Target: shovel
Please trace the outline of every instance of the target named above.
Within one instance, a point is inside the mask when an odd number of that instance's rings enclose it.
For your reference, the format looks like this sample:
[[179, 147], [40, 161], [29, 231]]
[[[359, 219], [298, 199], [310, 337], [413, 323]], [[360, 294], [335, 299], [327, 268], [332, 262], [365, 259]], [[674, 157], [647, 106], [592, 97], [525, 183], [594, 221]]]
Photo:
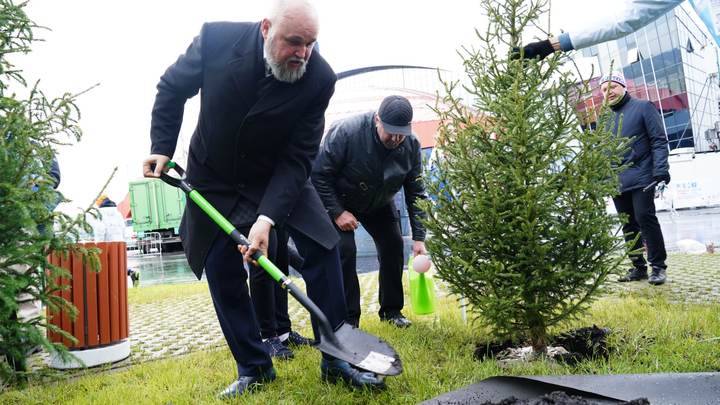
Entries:
[[[322, 352], [339, 359], [346, 361], [357, 368], [381, 375], [392, 376], [402, 374], [402, 363], [396, 351], [388, 344], [379, 338], [344, 323], [335, 331], [323, 312], [287, 277], [265, 256], [259, 252], [255, 252], [252, 257], [274, 279], [310, 312], [317, 322], [319, 334], [319, 342], [314, 346]], [[184, 169], [171, 160], [167, 165], [167, 169], [173, 169], [181, 177], [177, 178], [162, 172], [161, 178], [165, 183], [183, 190], [194, 203], [198, 206], [226, 233], [238, 244], [246, 246], [250, 245], [249, 241], [219, 212], [196, 190], [186, 180]]]

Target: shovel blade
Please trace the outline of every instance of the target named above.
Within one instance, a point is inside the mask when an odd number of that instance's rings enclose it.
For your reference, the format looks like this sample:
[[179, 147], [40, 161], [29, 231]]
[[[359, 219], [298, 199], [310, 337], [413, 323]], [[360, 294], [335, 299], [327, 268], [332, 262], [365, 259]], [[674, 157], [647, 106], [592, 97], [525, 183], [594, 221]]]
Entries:
[[346, 361], [357, 368], [385, 376], [394, 376], [402, 373], [402, 363], [396, 351], [387, 343], [381, 339], [345, 323], [339, 329], [334, 332], [334, 336], [327, 336], [321, 332], [320, 341], [316, 347], [322, 352], [342, 360]]

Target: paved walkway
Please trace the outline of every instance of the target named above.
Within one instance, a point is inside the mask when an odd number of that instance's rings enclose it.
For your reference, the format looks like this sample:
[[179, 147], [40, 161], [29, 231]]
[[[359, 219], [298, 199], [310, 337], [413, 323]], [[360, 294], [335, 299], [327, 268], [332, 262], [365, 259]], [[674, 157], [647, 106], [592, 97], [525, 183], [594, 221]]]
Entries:
[[[122, 367], [131, 364], [184, 354], [195, 351], [224, 347], [225, 341], [217, 319], [209, 293], [200, 293], [176, 298], [165, 299], [161, 301], [143, 304], [130, 304], [129, 309], [131, 355], [128, 359], [114, 364], [114, 367]], [[359, 275], [362, 292], [361, 303], [364, 313], [373, 315], [378, 311], [377, 292], [377, 272]], [[290, 298], [289, 310], [294, 329], [300, 331], [305, 335], [311, 336], [309, 313], [297, 302]], [[48, 361], [48, 354], [43, 352], [33, 356], [29, 363], [33, 369], [44, 368]], [[305, 285], [302, 279], [294, 279], [295, 284], [304, 289]]]
[[668, 280], [664, 286], [655, 287], [643, 282], [623, 283], [612, 284], [612, 291], [634, 291], [638, 292], [659, 293], [666, 296], [671, 301], [700, 303], [711, 302], [715, 303], [720, 302], [720, 253], [699, 255], [685, 254], [670, 254], [667, 261], [668, 269]]
[[[223, 347], [225, 343], [208, 293], [201, 293], [179, 298], [173, 298], [154, 303], [130, 305], [130, 340], [132, 353], [130, 358], [115, 365], [120, 366], [188, 353], [195, 351]], [[668, 281], [664, 286], [654, 287], [646, 283], [611, 283], [611, 290], [615, 293], [622, 291], [644, 291], [654, 294], [659, 292], [673, 301], [682, 302], [720, 302], [720, 254], [687, 255], [683, 254], [671, 254], [668, 261]], [[378, 309], [377, 294], [377, 272], [360, 275], [361, 289], [364, 293], [361, 304], [365, 315], [375, 316]], [[291, 298], [290, 303], [290, 318], [294, 321], [294, 329], [309, 333], [309, 316], [306, 310]], [[35, 368], [44, 367], [45, 353], [36, 356], [31, 363]], [[446, 295], [448, 290], [441, 282], [436, 282], [439, 296]], [[304, 288], [303, 280], [299, 279], [295, 282]]]
[[[224, 346], [225, 342], [209, 294], [203, 293], [177, 299], [166, 300], [160, 303], [133, 305], [129, 308], [131, 331], [130, 336], [132, 355], [136, 361], [143, 361], [187, 353], [191, 351]], [[360, 276], [361, 289], [364, 293], [361, 299], [361, 305], [366, 314], [373, 314], [378, 310], [377, 297], [377, 272]], [[304, 335], [311, 335], [309, 313], [290, 296], [289, 301], [289, 314], [295, 330], [302, 331]], [[301, 278], [293, 281], [304, 290], [305, 286]]]

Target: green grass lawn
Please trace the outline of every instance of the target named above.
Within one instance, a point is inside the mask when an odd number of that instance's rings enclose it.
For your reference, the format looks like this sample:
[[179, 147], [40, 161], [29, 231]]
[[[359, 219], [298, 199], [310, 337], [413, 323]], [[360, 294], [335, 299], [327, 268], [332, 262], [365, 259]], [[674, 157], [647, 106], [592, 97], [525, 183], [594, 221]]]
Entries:
[[147, 287], [128, 289], [128, 305], [139, 304], [146, 304], [161, 301], [170, 298], [182, 298], [198, 294], [209, 294], [208, 285], [203, 282], [191, 282], [193, 283], [181, 284], [159, 285], [155, 285]]
[[[668, 302], [662, 293], [646, 289], [637, 292], [626, 292], [597, 301], [586, 318], [573, 323], [570, 328], [596, 324], [614, 330], [611, 340], [615, 350], [608, 361], [587, 361], [573, 367], [541, 361], [501, 370], [494, 361], [476, 362], [472, 356], [475, 343], [487, 337], [482, 331], [462, 322], [459, 309], [452, 299], [443, 300], [436, 315], [411, 317], [416, 324], [406, 330], [399, 330], [380, 322], [373, 314], [363, 319], [363, 328], [388, 340], [402, 356], [405, 372], [400, 376], [387, 379], [388, 390], [378, 393], [351, 390], [343, 386], [328, 385], [320, 382], [319, 353], [311, 348], [296, 349], [296, 358], [288, 362], [276, 362], [278, 379], [261, 391], [241, 398], [238, 403], [359, 404], [415, 403], [464, 386], [493, 375], [589, 374], [720, 371], [720, 304], [685, 304]], [[31, 382], [27, 388], [10, 390], [0, 394], [0, 404], [55, 403], [84, 404], [177, 404], [220, 403], [214, 396], [236, 377], [234, 363], [228, 349], [192, 353], [188, 355], [134, 365], [120, 370], [91, 369], [57, 381]], [[148, 303], [168, 297], [180, 297], [208, 292], [205, 284], [150, 287], [130, 290], [130, 303]]]

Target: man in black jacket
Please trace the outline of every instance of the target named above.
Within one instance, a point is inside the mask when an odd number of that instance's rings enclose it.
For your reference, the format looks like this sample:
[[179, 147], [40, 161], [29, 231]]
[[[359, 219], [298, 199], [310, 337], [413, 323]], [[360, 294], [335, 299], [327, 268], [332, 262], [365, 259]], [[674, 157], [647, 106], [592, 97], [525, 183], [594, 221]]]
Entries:
[[[637, 237], [633, 248], [635, 252], [630, 256], [633, 266], [624, 277], [620, 278], [620, 282], [648, 280], [650, 284], [659, 285], [666, 282], [666, 252], [661, 228], [656, 215], [654, 201], [655, 187], [651, 186], [653, 182], [669, 184], [670, 180], [668, 157], [668, 143], [663, 127], [662, 118], [653, 104], [649, 101], [633, 99], [627, 92], [625, 79], [620, 72], [612, 72], [601, 79], [601, 89], [615, 115], [615, 125], [614, 130], [616, 134], [622, 118], [621, 136], [631, 138], [630, 147], [623, 158], [623, 164], [629, 164], [628, 168], [620, 173], [621, 193], [613, 198], [617, 212], [628, 215], [628, 220], [622, 227], [627, 242]], [[646, 243], [651, 272], [648, 279], [647, 265], [641, 250], [643, 239]]]
[[[284, 227], [290, 234], [304, 260], [302, 272], [306, 282], [308, 295], [323, 312], [335, 329], [341, 326], [346, 314], [337, 244], [338, 238], [309, 179], [313, 159], [317, 153], [324, 126], [324, 113], [334, 89], [336, 76], [322, 56], [311, 54], [318, 30], [317, 13], [306, 0], [285, 0], [277, 2], [268, 18], [256, 23], [207, 23], [186, 51], [161, 77], [152, 114], [151, 133], [151, 155], [143, 162], [145, 177], [158, 177], [174, 153], [186, 100], [201, 91], [201, 113], [190, 144], [187, 166], [187, 180], [242, 232], [248, 235], [251, 247], [239, 247], [192, 201], [186, 205], [180, 231], [184, 249], [192, 270], [200, 278], [204, 269], [219, 322], [237, 365], [239, 378], [220, 394], [222, 398], [233, 397], [275, 379], [275, 372], [271, 359], [262, 341], [246, 283], [247, 277], [242, 260], [252, 261], [251, 256], [257, 250], [266, 253], [273, 226]], [[383, 387], [383, 383], [375, 374], [361, 372], [343, 361], [323, 355], [320, 375], [327, 381], [343, 380], [357, 386]]]
[[411, 131], [412, 108], [408, 100], [400, 96], [389, 96], [383, 100], [377, 113], [371, 112], [347, 119], [333, 126], [327, 134], [313, 168], [312, 181], [340, 235], [340, 249], [348, 314], [347, 322], [358, 327], [361, 313], [359, 283], [356, 270], [356, 247], [353, 233], [361, 222], [375, 242], [379, 260], [379, 317], [399, 327], [408, 327], [412, 323], [401, 313], [404, 303], [402, 280], [404, 257], [402, 236], [400, 230], [398, 213], [393, 201], [394, 195], [403, 187], [412, 229], [413, 255], [426, 254], [424, 242], [425, 229], [421, 221], [423, 214], [416, 202], [427, 197], [421, 180], [422, 166], [420, 143]]

